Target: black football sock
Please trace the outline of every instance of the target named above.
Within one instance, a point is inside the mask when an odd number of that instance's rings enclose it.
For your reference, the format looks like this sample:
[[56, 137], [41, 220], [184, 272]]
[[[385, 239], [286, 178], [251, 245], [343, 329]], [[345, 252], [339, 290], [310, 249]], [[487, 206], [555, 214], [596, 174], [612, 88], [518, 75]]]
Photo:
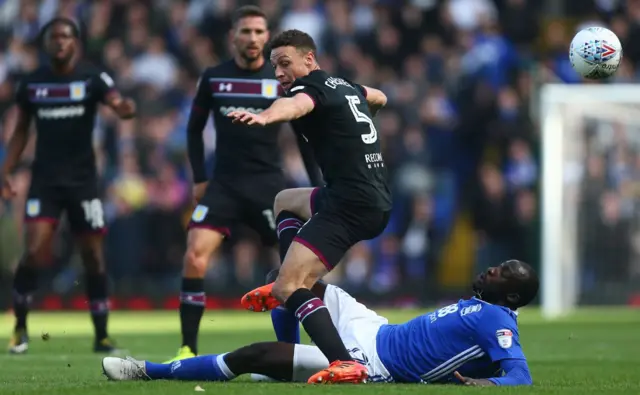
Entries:
[[297, 233], [304, 224], [303, 220], [291, 212], [284, 210], [278, 214], [276, 219], [277, 227], [277, 232], [279, 243], [279, 251], [281, 263], [284, 262], [285, 257], [290, 246]]
[[109, 311], [108, 288], [108, 280], [106, 274], [102, 273], [87, 273], [85, 276], [86, 294], [89, 301], [90, 311], [91, 316], [94, 327], [95, 337], [98, 342], [108, 337], [107, 327]]
[[15, 331], [26, 331], [27, 327], [27, 317], [32, 297], [32, 293], [37, 289], [37, 272], [32, 266], [24, 264], [22, 261], [17, 268], [14, 276], [13, 285], [13, 309], [16, 320]]
[[182, 346], [189, 346], [192, 352], [197, 355], [197, 340], [200, 322], [204, 312], [206, 299], [204, 288], [204, 279], [183, 278], [180, 299], [180, 314], [182, 338]]
[[[294, 315], [293, 312], [281, 306], [271, 310], [271, 317], [274, 330], [278, 341], [282, 342], [300, 344], [300, 330], [298, 321]], [[285, 210], [279, 213], [276, 219], [279, 244], [279, 250], [281, 263], [283, 262], [289, 248], [294, 238], [304, 223], [300, 218], [291, 212]], [[275, 281], [275, 279], [269, 279], [269, 275], [267, 283]]]
[[293, 312], [317, 347], [321, 350], [330, 363], [337, 360], [344, 361], [351, 361], [352, 359], [341, 339], [332, 321], [328, 310], [322, 300], [316, 297], [309, 289], [301, 288], [293, 293], [287, 300], [285, 304], [288, 309]]

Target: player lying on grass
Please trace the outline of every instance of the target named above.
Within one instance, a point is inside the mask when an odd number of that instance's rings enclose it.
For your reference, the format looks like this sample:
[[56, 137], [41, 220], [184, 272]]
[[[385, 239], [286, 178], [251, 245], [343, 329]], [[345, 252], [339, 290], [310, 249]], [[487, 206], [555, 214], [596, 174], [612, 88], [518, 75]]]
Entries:
[[[474, 297], [417, 317], [403, 324], [391, 325], [387, 320], [368, 309], [338, 287], [319, 283], [313, 287], [313, 292], [323, 300], [335, 326], [353, 358], [367, 368], [370, 382], [438, 383], [458, 383], [481, 386], [504, 385], [532, 385], [532, 379], [519, 341], [516, 309], [526, 305], [536, 296], [539, 285], [538, 277], [530, 266], [521, 261], [510, 260], [479, 274], [473, 283]], [[281, 381], [305, 382], [318, 371], [329, 367], [329, 361], [316, 346], [274, 342], [253, 344], [225, 354], [201, 356], [165, 364], [110, 357], [104, 358], [102, 364], [105, 375], [111, 380], [151, 380], [160, 379], [228, 381], [242, 374], [257, 373]]]

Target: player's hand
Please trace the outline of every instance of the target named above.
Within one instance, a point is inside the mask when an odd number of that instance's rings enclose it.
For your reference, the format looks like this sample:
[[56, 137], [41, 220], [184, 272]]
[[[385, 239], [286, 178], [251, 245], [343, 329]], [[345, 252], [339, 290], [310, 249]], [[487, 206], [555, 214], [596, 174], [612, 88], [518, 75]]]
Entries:
[[194, 184], [192, 192], [194, 201], [194, 205], [195, 203], [197, 205], [200, 200], [201, 200], [205, 193], [206, 187], [207, 189], [208, 182], [202, 182], [200, 183]]
[[118, 107], [118, 112], [119, 116], [123, 119], [130, 119], [136, 116], [136, 103], [130, 98], [124, 98], [121, 102]]
[[16, 195], [16, 192], [13, 187], [10, 179], [9, 176], [7, 176], [3, 175], [1, 180], [2, 184], [1, 189], [1, 195], [2, 199], [8, 200], [12, 198]]
[[233, 123], [240, 123], [251, 126], [263, 126], [267, 125], [266, 118], [258, 114], [254, 114], [246, 111], [233, 111], [229, 113], [228, 112], [227, 116], [233, 119]]
[[494, 386], [495, 384], [488, 380], [484, 379], [475, 379], [467, 377], [462, 376], [458, 371], [455, 371], [454, 374], [455, 377], [466, 386]]

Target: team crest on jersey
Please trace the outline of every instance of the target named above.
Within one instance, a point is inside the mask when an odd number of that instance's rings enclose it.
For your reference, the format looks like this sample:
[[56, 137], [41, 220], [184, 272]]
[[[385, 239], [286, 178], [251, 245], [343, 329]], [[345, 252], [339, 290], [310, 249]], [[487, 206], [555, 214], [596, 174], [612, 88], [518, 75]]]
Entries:
[[272, 98], [276, 98], [278, 95], [278, 81], [276, 80], [269, 79], [265, 79], [263, 80], [262, 81], [262, 95], [267, 98], [271, 99]]
[[40, 213], [41, 207], [39, 199], [28, 199], [26, 205], [26, 212], [29, 217], [35, 217], [39, 215]]
[[82, 100], [85, 98], [86, 92], [86, 86], [85, 82], [74, 82], [70, 84], [70, 96], [72, 100]]
[[498, 344], [499, 344], [501, 348], [506, 349], [510, 348], [512, 345], [513, 334], [511, 330], [507, 329], [501, 329], [495, 332], [498, 340]]
[[199, 222], [203, 221], [207, 214], [209, 209], [208, 207], [202, 205], [198, 205], [195, 209], [192, 215], [192, 220], [195, 222]]

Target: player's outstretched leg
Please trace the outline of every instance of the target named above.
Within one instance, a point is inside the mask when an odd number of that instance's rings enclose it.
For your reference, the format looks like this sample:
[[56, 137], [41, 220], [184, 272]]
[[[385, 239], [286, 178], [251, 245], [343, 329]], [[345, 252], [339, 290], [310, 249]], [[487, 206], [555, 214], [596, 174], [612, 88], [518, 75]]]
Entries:
[[95, 335], [93, 348], [94, 352], [105, 353], [114, 353], [119, 352], [114, 343], [109, 337], [107, 328], [108, 324], [109, 309], [108, 290], [108, 280], [105, 263], [103, 249], [103, 236], [102, 232], [96, 232], [94, 233], [86, 233], [77, 237], [77, 241], [84, 266], [85, 272], [85, 287], [87, 298], [89, 302], [90, 312]]
[[[279, 306], [271, 311], [271, 316], [273, 325], [278, 341], [292, 343], [300, 343], [300, 336], [299, 323], [293, 313], [282, 306]], [[288, 250], [295, 236], [304, 223], [300, 217], [289, 211], [283, 210], [278, 215], [276, 219], [280, 258], [283, 263]], [[267, 277], [266, 284], [273, 283], [277, 277], [278, 270], [273, 270]]]
[[16, 321], [13, 334], [10, 340], [9, 347], [9, 352], [15, 354], [22, 354], [27, 352], [28, 348], [27, 317], [32, 294], [37, 289], [37, 268], [43, 265], [50, 257], [50, 250], [55, 230], [55, 221], [43, 221], [27, 222], [27, 250], [24, 254], [15, 272], [13, 283], [13, 309]]
[[229, 381], [242, 374], [256, 373], [280, 381], [306, 381], [311, 373], [328, 366], [328, 361], [316, 347], [277, 342], [258, 343], [243, 347], [233, 352], [216, 355], [205, 355], [162, 364], [136, 360], [129, 357], [125, 359], [110, 357], [104, 358], [102, 362], [103, 372], [109, 379], [118, 381], [139, 380], [157, 380], [161, 379], [189, 381]]
[[193, 357], [198, 354], [197, 343], [200, 322], [205, 310], [206, 297], [204, 287], [204, 280], [207, 268], [212, 255], [222, 243], [224, 237], [223, 233], [210, 228], [198, 227], [192, 227], [189, 231], [187, 241], [187, 249], [183, 262], [183, 274], [180, 298], [180, 316], [182, 339], [182, 344], [176, 357], [166, 363]]
[[286, 307], [295, 314], [311, 338], [331, 364], [327, 369], [321, 371], [309, 379], [309, 383], [357, 383], [366, 381], [368, 373], [364, 366], [354, 361], [344, 345], [332, 321], [328, 310], [321, 299], [316, 296], [311, 290], [318, 280], [326, 274], [327, 270], [324, 264], [309, 247], [294, 240], [288, 252], [285, 262], [273, 287], [273, 293], [278, 300], [283, 301]]

